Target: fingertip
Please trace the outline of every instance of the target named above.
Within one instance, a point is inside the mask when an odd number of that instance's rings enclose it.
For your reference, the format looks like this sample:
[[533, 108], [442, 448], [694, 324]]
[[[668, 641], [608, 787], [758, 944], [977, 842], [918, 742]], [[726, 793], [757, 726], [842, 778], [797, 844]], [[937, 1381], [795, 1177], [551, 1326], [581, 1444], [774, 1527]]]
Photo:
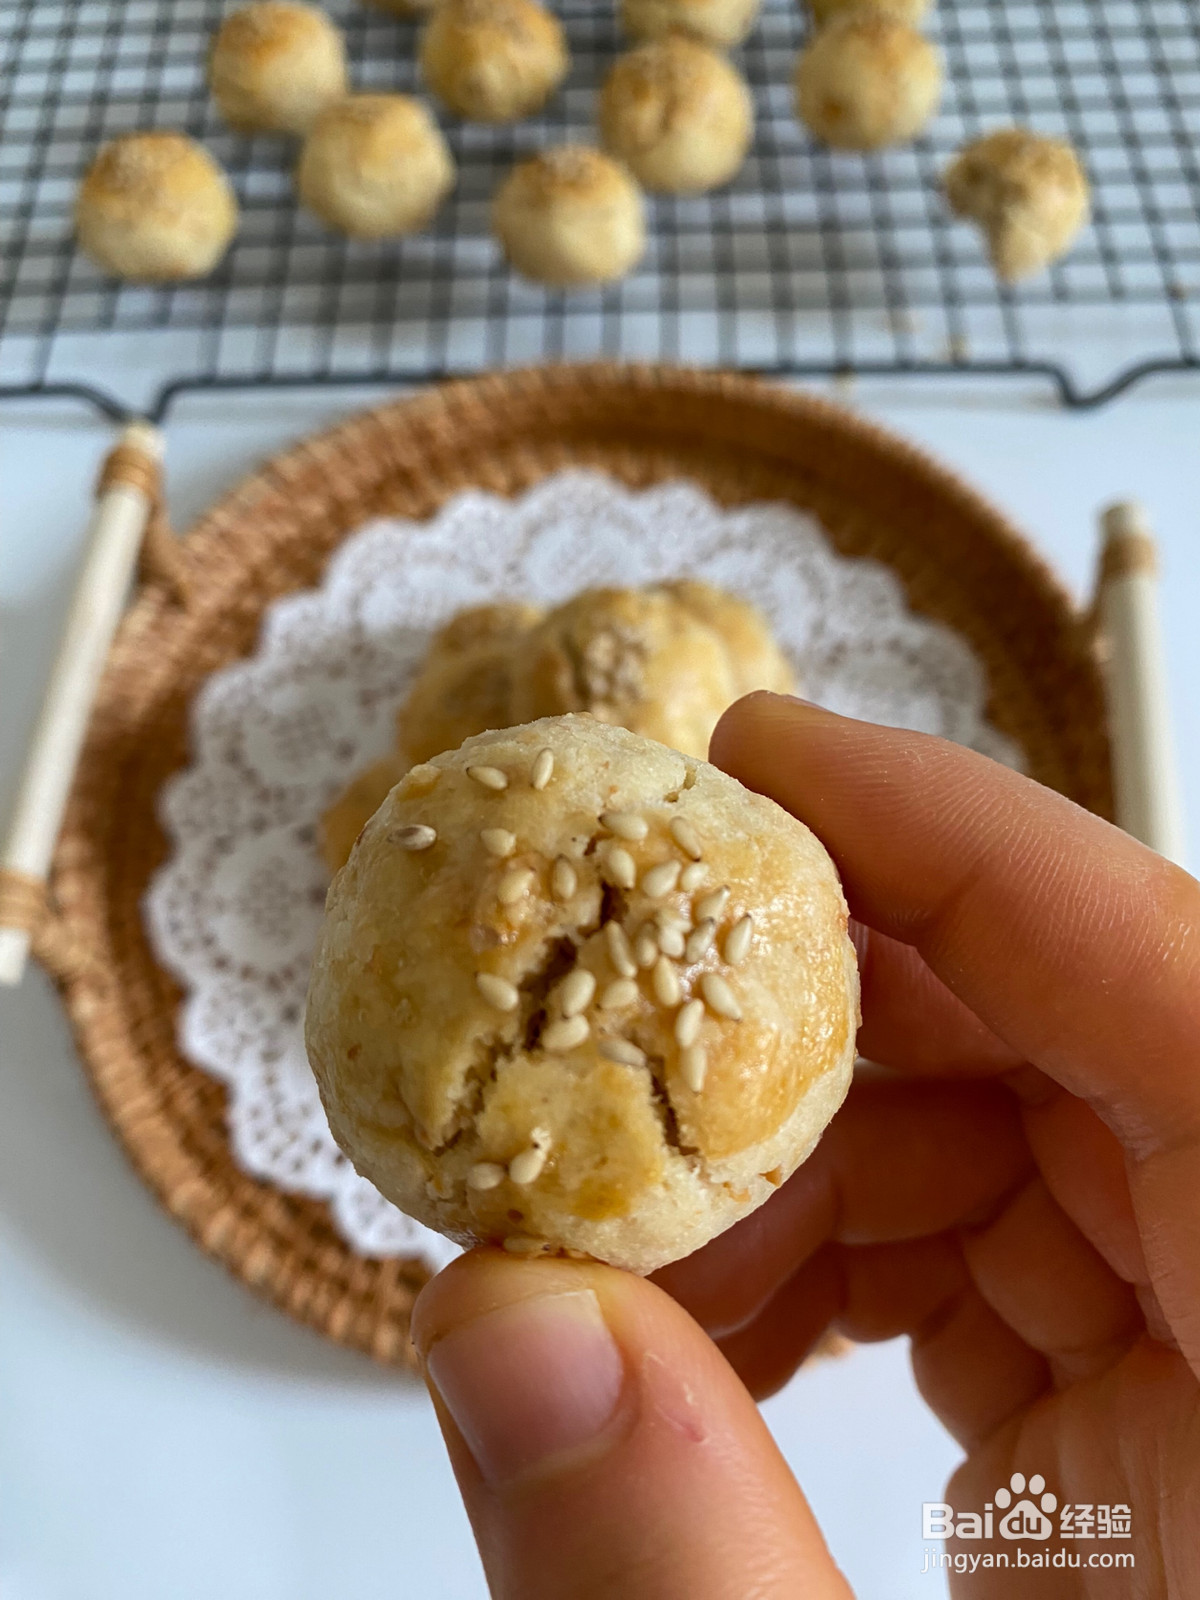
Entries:
[[800, 697], [758, 689], [739, 699], [722, 714], [710, 739], [709, 760], [736, 777], [746, 754], [760, 749], [783, 729], [798, 729], [813, 719], [829, 719], [835, 715]]

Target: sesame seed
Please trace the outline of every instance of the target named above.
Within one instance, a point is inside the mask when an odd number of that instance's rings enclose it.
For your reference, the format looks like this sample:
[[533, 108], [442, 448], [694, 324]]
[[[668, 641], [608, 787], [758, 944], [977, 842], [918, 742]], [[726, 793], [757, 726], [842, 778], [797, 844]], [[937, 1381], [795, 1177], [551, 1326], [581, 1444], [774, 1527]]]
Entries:
[[741, 1007], [732, 989], [726, 980], [717, 973], [705, 973], [700, 980], [701, 991], [706, 1005], [715, 1014], [733, 1021], [739, 1021], [742, 1017]]
[[709, 917], [700, 922], [692, 932], [687, 941], [685, 954], [688, 962], [693, 963], [702, 959], [712, 945], [716, 932], [716, 922]]
[[685, 1049], [695, 1044], [698, 1037], [704, 1010], [703, 1002], [698, 999], [692, 999], [682, 1006], [676, 1017], [674, 1031], [676, 1042]]
[[707, 864], [701, 861], [692, 863], [685, 867], [681, 873], [679, 881], [679, 886], [684, 892], [691, 893], [702, 885], [707, 878], [709, 869]]
[[404, 793], [416, 795], [430, 793], [440, 780], [442, 770], [429, 763], [421, 763], [411, 768], [404, 778], [402, 788]]
[[645, 1053], [629, 1041], [618, 1038], [610, 1038], [600, 1042], [598, 1049], [602, 1056], [619, 1064], [634, 1067], [642, 1067], [647, 1063]]
[[508, 777], [504, 772], [494, 766], [486, 765], [477, 765], [466, 768], [468, 776], [483, 787], [496, 792], [505, 790], [508, 786]]
[[610, 962], [622, 978], [630, 979], [636, 976], [637, 966], [632, 953], [628, 937], [620, 924], [614, 921], [610, 921], [605, 924], [603, 931]]
[[485, 849], [492, 855], [501, 858], [512, 856], [516, 846], [516, 836], [510, 831], [500, 828], [481, 829], [480, 837]]
[[475, 976], [476, 985], [481, 995], [489, 1005], [503, 1012], [510, 1012], [517, 1008], [520, 996], [517, 987], [508, 980], [498, 975], [479, 971]]
[[569, 1018], [583, 1011], [591, 1001], [596, 989], [596, 981], [594, 975], [585, 968], [575, 967], [559, 985], [557, 999], [563, 1016]]
[[541, 1174], [547, 1160], [548, 1148], [539, 1143], [534, 1143], [513, 1158], [508, 1167], [508, 1175], [512, 1183], [523, 1186], [533, 1183]]
[[655, 964], [652, 975], [652, 984], [656, 998], [665, 1006], [677, 1005], [681, 994], [679, 978], [676, 968], [666, 956], [661, 956]]
[[685, 950], [685, 935], [679, 927], [673, 924], [660, 928], [657, 937], [658, 948], [663, 954], [677, 959], [683, 957]]
[[600, 821], [609, 832], [628, 841], [637, 842], [645, 839], [648, 832], [648, 824], [644, 818], [634, 813], [615, 811], [601, 813]]
[[670, 824], [670, 832], [677, 845], [694, 861], [699, 861], [702, 855], [702, 847], [695, 829], [687, 819], [677, 815]]
[[634, 946], [634, 953], [638, 968], [645, 969], [651, 968], [659, 958], [660, 953], [657, 938], [653, 931], [647, 928], [640, 931]]
[[724, 946], [724, 958], [727, 964], [736, 967], [742, 963], [749, 951], [753, 933], [753, 921], [751, 915], [745, 915], [733, 926], [726, 938]]
[[727, 887], [721, 887], [701, 898], [695, 905], [695, 914], [698, 921], [710, 918], [719, 919], [728, 900], [730, 891]]
[[611, 846], [605, 851], [603, 862], [605, 870], [610, 880], [615, 886], [626, 889], [632, 889], [636, 882], [636, 868], [633, 857], [622, 846]]
[[661, 898], [673, 890], [680, 874], [680, 864], [676, 861], [667, 861], [650, 868], [643, 876], [641, 886], [643, 894], [652, 899]]
[[534, 1255], [543, 1253], [547, 1247], [544, 1241], [539, 1240], [527, 1235], [509, 1235], [503, 1241], [503, 1248], [509, 1253], [517, 1255]]
[[528, 867], [518, 867], [507, 872], [501, 880], [497, 889], [497, 898], [502, 905], [512, 905], [527, 895], [534, 881], [535, 873]]
[[478, 1162], [469, 1169], [466, 1180], [468, 1188], [484, 1191], [496, 1188], [503, 1182], [506, 1174], [503, 1166], [490, 1162]]
[[531, 768], [530, 777], [531, 786], [538, 791], [545, 790], [554, 772], [555, 762], [553, 751], [548, 748], [543, 748], [535, 758]]
[[601, 1010], [615, 1010], [624, 1009], [636, 1004], [640, 993], [637, 983], [629, 978], [620, 978], [607, 986], [601, 995], [599, 1005]]
[[388, 838], [390, 842], [407, 851], [416, 852], [428, 849], [436, 842], [437, 836], [436, 830], [429, 826], [421, 824], [411, 824], [389, 832]]
[[589, 1034], [589, 1025], [585, 1016], [578, 1015], [550, 1023], [541, 1034], [541, 1043], [543, 1048], [552, 1052], [567, 1052], [581, 1045]]
[[683, 933], [687, 933], [692, 928], [692, 921], [688, 909], [665, 905], [657, 908], [654, 913], [654, 921], [660, 930], [672, 927]]
[[553, 896], [556, 900], [563, 901], [569, 900], [575, 895], [578, 885], [577, 875], [573, 866], [565, 857], [559, 855], [554, 864], [551, 877], [551, 888]]
[[700, 1093], [704, 1087], [707, 1071], [707, 1057], [704, 1048], [698, 1045], [692, 1045], [681, 1051], [680, 1066], [685, 1085], [694, 1093]]

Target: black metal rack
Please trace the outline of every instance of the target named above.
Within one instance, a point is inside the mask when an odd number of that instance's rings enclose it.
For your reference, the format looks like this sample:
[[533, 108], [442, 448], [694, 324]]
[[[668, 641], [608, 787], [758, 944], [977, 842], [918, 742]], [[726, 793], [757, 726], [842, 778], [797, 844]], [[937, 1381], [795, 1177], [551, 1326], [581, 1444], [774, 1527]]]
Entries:
[[[651, 242], [642, 268], [612, 289], [563, 296], [525, 285], [505, 268], [486, 226], [490, 194], [514, 158], [555, 140], [592, 138], [595, 89], [621, 44], [612, 0], [560, 0], [574, 66], [545, 115], [508, 129], [444, 122], [459, 166], [459, 185], [427, 234], [372, 246], [334, 237], [296, 206], [289, 176], [295, 148], [283, 139], [235, 137], [222, 127], [204, 88], [204, 55], [222, 0], [8, 0], [0, 81], [0, 396], [76, 395], [116, 418], [137, 412], [159, 419], [182, 392], [250, 386], [409, 382], [530, 361], [592, 358], [679, 359], [778, 374], [1042, 374], [1069, 406], [1099, 405], [1150, 372], [1200, 370], [1200, 9], [1190, 0], [943, 0], [927, 23], [946, 60], [942, 112], [916, 144], [866, 157], [829, 152], [811, 140], [792, 114], [791, 69], [807, 29], [801, 0], [771, 0], [738, 59], [755, 92], [758, 134], [747, 166], [729, 189], [699, 199], [652, 201]], [[203, 140], [231, 174], [243, 210], [238, 239], [218, 270], [204, 282], [157, 288], [123, 286], [106, 279], [72, 247], [71, 202], [79, 177], [102, 140], [139, 127], [179, 127]], [[947, 216], [938, 175], [965, 138], [1014, 120], [1073, 140], [1093, 182], [1093, 221], [1066, 261], [1015, 291], [997, 286], [974, 231]], [[351, 0], [329, 5], [347, 32], [355, 86], [418, 92], [414, 27]], [[119, 367], [136, 393], [110, 393], [105, 375]]]

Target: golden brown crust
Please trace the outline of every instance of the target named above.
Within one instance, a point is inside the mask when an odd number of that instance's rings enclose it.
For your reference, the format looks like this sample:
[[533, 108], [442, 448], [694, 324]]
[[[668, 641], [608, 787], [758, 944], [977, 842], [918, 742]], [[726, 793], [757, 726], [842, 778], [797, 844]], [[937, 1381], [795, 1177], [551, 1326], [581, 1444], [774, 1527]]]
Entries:
[[762, 0], [621, 0], [621, 22], [626, 33], [635, 40], [643, 41], [678, 33], [709, 43], [720, 49], [728, 49], [740, 43], [753, 28]]
[[916, 27], [926, 15], [929, 9], [930, 0], [807, 0], [815, 25], [822, 27], [836, 16], [855, 11], [871, 11], [891, 17], [912, 27]]
[[329, 225], [355, 237], [372, 238], [399, 236], [425, 227], [451, 188], [456, 174], [447, 145], [425, 106], [404, 95], [360, 94], [350, 96], [325, 110], [313, 126], [305, 142], [296, 176], [301, 201]]
[[512, 699], [513, 722], [582, 710], [697, 757], [706, 756], [709, 737], [723, 711], [750, 687], [790, 689], [791, 673], [761, 620], [753, 609], [705, 585], [686, 583], [635, 590], [605, 589], [587, 591], [553, 611], [529, 636], [514, 675]]
[[359, 831], [409, 764], [425, 762], [476, 734], [563, 711], [587, 711], [696, 755], [704, 755], [713, 725], [732, 700], [757, 688], [792, 693], [795, 679], [761, 614], [752, 605], [706, 583], [685, 578], [643, 590], [590, 590], [544, 617], [537, 607], [518, 602], [492, 603], [460, 611], [435, 634], [427, 656], [396, 719], [397, 755], [361, 774], [325, 814], [323, 853], [332, 872], [343, 864]]
[[556, 18], [532, 0], [440, 0], [424, 32], [420, 48], [421, 71], [431, 90], [448, 108], [467, 119], [503, 123], [529, 116], [541, 108], [568, 72], [569, 62], [563, 31]]
[[147, 132], [121, 136], [102, 147], [84, 177], [75, 203], [75, 225], [80, 246], [103, 270], [134, 281], [164, 281], [198, 277], [210, 272], [227, 248], [237, 226], [238, 208], [228, 179], [206, 150], [184, 135], [172, 132]]
[[516, 164], [498, 189], [492, 211], [493, 229], [506, 256], [516, 270], [532, 280], [560, 288], [581, 287], [614, 281], [633, 269], [645, 249], [644, 203], [638, 187], [626, 169], [600, 152], [584, 146], [564, 144]]
[[397, 745], [410, 762], [422, 762], [441, 752], [457, 748], [466, 738], [484, 731], [509, 726], [514, 721], [511, 704], [513, 670], [527, 636], [541, 616], [539, 609], [521, 602], [478, 606], [459, 613], [435, 635], [428, 655], [397, 718]]
[[965, 146], [944, 174], [946, 200], [955, 214], [978, 222], [985, 235], [992, 263], [1001, 280], [1013, 282], [1036, 273], [1069, 250], [1089, 214], [1089, 187], [1075, 150], [1066, 142], [1039, 135], [1025, 128], [1001, 128]]
[[914, 139], [936, 112], [942, 81], [941, 59], [935, 47], [907, 24], [874, 11], [848, 11], [834, 17], [799, 54], [795, 74], [797, 115], [817, 137], [840, 149], [873, 149]]
[[428, 15], [434, 8], [437, 0], [365, 0], [366, 3], [374, 8], [405, 20], [419, 19]]
[[605, 148], [625, 163], [644, 187], [657, 191], [697, 194], [731, 180], [742, 164], [753, 133], [753, 105], [745, 81], [716, 50], [682, 35], [672, 35], [646, 43], [616, 60], [606, 79], [599, 100], [599, 123]]
[[358, 775], [322, 815], [318, 830], [318, 841], [322, 856], [331, 874], [336, 873], [346, 862], [353, 846], [366, 823], [378, 808], [392, 787], [402, 779], [411, 764], [397, 755], [390, 755], [373, 764]]
[[[520, 1235], [645, 1272], [693, 1249], [766, 1198], [809, 1151], [848, 1086], [857, 1020], [857, 979], [837, 874], [817, 841], [796, 821], [715, 769], [592, 718], [564, 717], [481, 737], [409, 774], [376, 812], [330, 892], [327, 921], [314, 967], [307, 1028], [309, 1051], [335, 1135], [360, 1170], [407, 1211], [466, 1242]], [[551, 750], [554, 770], [543, 789], [533, 783], [540, 751]], [[502, 789], [470, 775], [481, 767], [505, 775]], [[483, 835], [502, 829], [505, 851], [497, 856]]]
[[346, 95], [345, 48], [341, 33], [322, 10], [293, 0], [257, 0], [226, 18], [216, 34], [209, 60], [209, 85], [222, 116], [229, 126], [241, 132], [267, 131], [304, 134], [322, 110]]

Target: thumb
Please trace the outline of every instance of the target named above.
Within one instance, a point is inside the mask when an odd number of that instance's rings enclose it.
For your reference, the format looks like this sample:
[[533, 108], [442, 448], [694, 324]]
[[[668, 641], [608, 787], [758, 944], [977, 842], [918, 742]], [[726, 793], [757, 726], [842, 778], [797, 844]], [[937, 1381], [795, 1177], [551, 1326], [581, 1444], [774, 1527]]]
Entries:
[[677, 1600], [795, 1600], [849, 1600], [850, 1591], [825, 1546], [810, 1510], [748, 1394], [715, 1346], [681, 1308], [655, 1285], [607, 1267], [561, 1260], [521, 1261], [484, 1249], [461, 1258], [429, 1283], [416, 1305], [412, 1330], [495, 1600]]

